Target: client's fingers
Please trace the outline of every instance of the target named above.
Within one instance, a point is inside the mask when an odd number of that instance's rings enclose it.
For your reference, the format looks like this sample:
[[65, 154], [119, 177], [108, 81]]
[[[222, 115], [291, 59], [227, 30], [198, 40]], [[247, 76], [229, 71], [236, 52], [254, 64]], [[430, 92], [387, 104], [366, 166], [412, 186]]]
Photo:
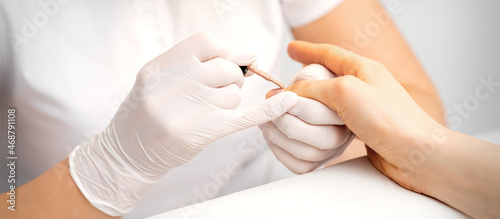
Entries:
[[288, 53], [290, 57], [296, 61], [300, 62], [304, 64], [308, 64], [317, 63], [325, 66], [329, 69], [335, 73], [339, 75], [351, 75], [355, 76], [358, 71], [362, 66], [366, 58], [360, 56], [352, 52], [337, 46], [329, 44], [317, 44], [301, 41], [292, 41], [288, 46]]
[[377, 76], [378, 77], [382, 76], [387, 78], [387, 74], [390, 74], [381, 63], [372, 60], [359, 55], [353, 52], [331, 44], [317, 44], [301, 41], [292, 41], [288, 46], [288, 53], [290, 57], [296, 61], [306, 64], [317, 63], [327, 67], [330, 70], [340, 76], [345, 75], [351, 75], [365, 81], [369, 80], [369, 78]]
[[343, 76], [341, 77], [325, 80], [305, 80], [299, 81], [295, 83], [286, 89], [286, 91], [291, 91], [295, 93], [300, 96], [316, 100], [323, 103], [333, 110], [337, 112], [343, 120], [341, 113], [345, 111], [344, 106], [348, 105], [353, 99], [356, 96], [357, 90], [360, 86], [367, 86], [363, 82], [356, 78], [352, 76]]

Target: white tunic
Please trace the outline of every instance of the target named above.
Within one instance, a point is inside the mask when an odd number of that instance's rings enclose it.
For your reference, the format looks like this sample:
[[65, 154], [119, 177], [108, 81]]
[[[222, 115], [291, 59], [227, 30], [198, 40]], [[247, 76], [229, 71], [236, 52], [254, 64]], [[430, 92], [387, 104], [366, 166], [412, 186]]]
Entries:
[[[261, 69], [279, 78], [280, 54], [284, 28], [299, 27], [315, 20], [333, 9], [341, 0], [177, 0], [130, 0], [126, 1], [62, 0], [16, 1], [0, 0], [0, 67], [1, 71], [0, 84], [1, 118], [5, 118], [9, 107], [16, 108], [17, 166], [16, 183], [18, 187], [35, 178], [65, 158], [75, 146], [89, 139], [105, 127], [132, 86], [136, 75], [142, 66], [177, 43], [197, 32], [209, 32], [221, 38], [250, 47], [258, 51], [258, 64]], [[215, 142], [191, 161], [165, 175], [125, 218], [144, 217], [262, 184], [277, 179], [274, 172], [278, 163], [265, 144], [258, 128], [254, 127], [234, 134]], [[264, 100], [267, 91], [275, 86], [255, 76], [245, 79], [242, 106]], [[1, 192], [7, 191], [7, 166], [1, 165]], [[2, 119], [1, 128], [1, 143], [6, 142], [4, 131], [7, 123]], [[6, 163], [6, 149], [2, 147], [1, 159]]]

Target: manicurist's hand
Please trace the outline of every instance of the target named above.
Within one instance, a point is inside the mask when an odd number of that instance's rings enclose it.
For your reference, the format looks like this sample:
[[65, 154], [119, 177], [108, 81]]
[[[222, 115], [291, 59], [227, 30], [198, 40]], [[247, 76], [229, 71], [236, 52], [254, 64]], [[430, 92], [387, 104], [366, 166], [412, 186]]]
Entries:
[[[255, 54], [245, 49], [209, 35], [201, 33], [192, 36], [179, 43], [144, 66], [138, 74], [134, 85], [107, 127], [87, 142], [75, 148], [67, 159], [56, 165], [35, 179], [15, 190], [16, 200], [16, 212], [7, 208], [8, 201], [0, 211], [0, 215], [10, 218], [113, 218], [121, 216], [130, 211], [152, 185], [169, 171], [189, 161], [210, 144], [220, 138], [246, 128], [259, 125], [281, 116], [298, 103], [298, 96], [292, 92], [285, 92], [251, 106], [239, 107], [242, 97], [240, 91], [244, 79], [242, 71], [239, 66], [247, 66], [255, 61]], [[12, 195], [5, 191], [0, 197], [5, 201]]]
[[71, 175], [79, 189], [92, 205], [109, 215], [120, 216], [130, 211], [151, 185], [158, 181], [165, 173], [187, 162], [214, 141], [243, 129], [259, 125], [281, 116], [297, 103], [297, 95], [291, 92], [286, 92], [252, 106], [237, 108], [242, 98], [240, 91], [244, 78], [240, 66], [247, 66], [255, 61], [255, 54], [247, 50], [206, 34], [196, 34], [180, 43], [145, 65], [138, 75], [136, 82], [131, 91], [108, 126], [90, 141], [76, 148], [69, 156], [69, 163]]
[[340, 77], [324, 80], [300, 80], [285, 90], [296, 92], [300, 96], [320, 101], [335, 111], [350, 129], [366, 144], [369, 159], [378, 170], [404, 187], [414, 191], [432, 196], [474, 217], [500, 217], [500, 179], [498, 175], [500, 171], [500, 146], [489, 143], [448, 129], [434, 120], [417, 105], [406, 91], [382, 64], [333, 45], [317, 44], [295, 41], [288, 46], [289, 55], [295, 60], [304, 64], [317, 63], [325, 66]]

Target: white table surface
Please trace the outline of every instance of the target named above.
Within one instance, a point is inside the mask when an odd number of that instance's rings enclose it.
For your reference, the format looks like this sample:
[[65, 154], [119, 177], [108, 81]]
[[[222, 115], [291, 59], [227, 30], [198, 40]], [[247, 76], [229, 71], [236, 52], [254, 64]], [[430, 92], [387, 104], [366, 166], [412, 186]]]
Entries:
[[[285, 179], [211, 200], [167, 212], [150, 217], [150, 219], [179, 218], [310, 218], [468, 218], [467, 216], [441, 202], [429, 197], [412, 192], [401, 187], [386, 177], [373, 167], [367, 157], [361, 157], [314, 172]], [[482, 133], [474, 134], [475, 137], [500, 145], [500, 128]]]
[[289, 178], [197, 204], [174, 210], [151, 217], [149, 219], [178, 218], [338, 218], [468, 218], [464, 214], [432, 198], [412, 192], [401, 187], [386, 177], [373, 167], [367, 157], [361, 157], [314, 172]]

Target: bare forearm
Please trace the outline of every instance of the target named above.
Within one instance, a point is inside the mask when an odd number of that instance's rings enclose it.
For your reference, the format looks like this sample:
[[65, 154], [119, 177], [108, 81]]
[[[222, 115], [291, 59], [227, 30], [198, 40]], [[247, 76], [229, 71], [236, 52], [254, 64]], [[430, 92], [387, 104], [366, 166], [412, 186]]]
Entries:
[[442, 125], [446, 125], [446, 123], [443, 106], [442, 107], [441, 101], [436, 91], [432, 87], [427, 89], [426, 88], [410, 86], [411, 85], [404, 86], [403, 86], [408, 93], [417, 104], [430, 116], [437, 122]]
[[475, 218], [500, 218], [500, 162], [498, 162], [500, 155], [500, 146], [489, 143], [451, 130], [447, 130], [444, 142], [438, 144], [434, 153], [429, 155], [429, 161], [424, 164], [422, 170], [416, 174], [421, 174], [419, 184], [421, 184], [423, 192], [438, 199]]
[[[90, 204], [80, 191], [72, 179], [69, 170], [68, 160], [66, 159], [43, 174], [32, 181], [16, 190], [16, 211], [7, 210], [7, 206], [0, 209], [0, 215], [5, 215], [9, 218], [113, 218], [101, 212]], [[0, 200], [7, 200], [7, 193], [2, 193]]]

